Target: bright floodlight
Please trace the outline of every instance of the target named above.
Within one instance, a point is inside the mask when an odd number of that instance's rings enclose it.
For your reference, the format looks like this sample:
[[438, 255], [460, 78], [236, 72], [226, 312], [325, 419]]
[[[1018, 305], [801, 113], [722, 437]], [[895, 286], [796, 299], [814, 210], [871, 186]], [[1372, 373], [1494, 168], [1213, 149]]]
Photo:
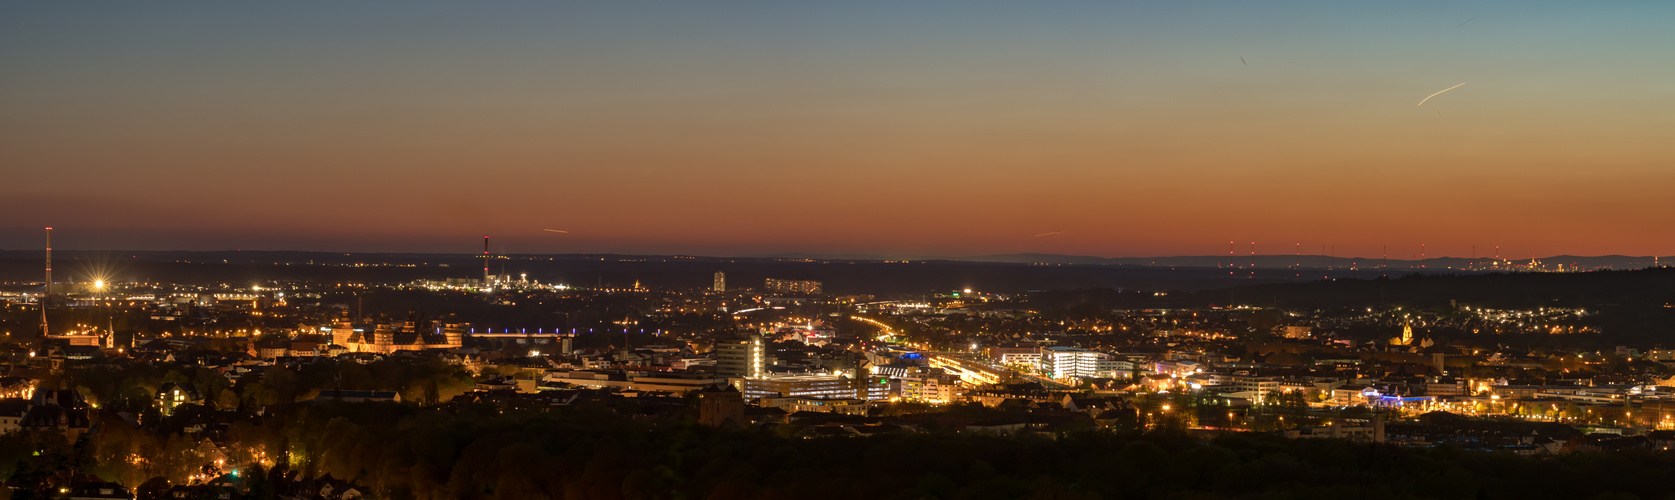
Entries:
[[104, 281], [102, 280], [95, 280], [94, 285], [95, 289], [103, 289], [105, 285]]

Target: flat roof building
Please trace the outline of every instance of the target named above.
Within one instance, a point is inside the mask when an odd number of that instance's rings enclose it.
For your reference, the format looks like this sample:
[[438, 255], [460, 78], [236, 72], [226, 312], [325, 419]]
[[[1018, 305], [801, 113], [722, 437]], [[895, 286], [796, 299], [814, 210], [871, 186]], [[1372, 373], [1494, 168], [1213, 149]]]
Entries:
[[794, 397], [824, 399], [856, 398], [864, 393], [866, 400], [882, 400], [888, 397], [890, 388], [888, 379], [877, 377], [871, 377], [859, 380], [833, 375], [798, 375], [761, 378], [746, 378], [734, 380], [736, 385], [747, 400], [774, 397]]
[[785, 280], [769, 278], [765, 280], [765, 289], [770, 292], [809, 295], [818, 295], [822, 293], [823, 289], [823, 285], [821, 281], [803, 280]]
[[1103, 353], [1080, 348], [1060, 346], [1045, 347], [1041, 354], [1041, 366], [1054, 378], [1093, 377], [1098, 373], [1098, 361], [1104, 358]]

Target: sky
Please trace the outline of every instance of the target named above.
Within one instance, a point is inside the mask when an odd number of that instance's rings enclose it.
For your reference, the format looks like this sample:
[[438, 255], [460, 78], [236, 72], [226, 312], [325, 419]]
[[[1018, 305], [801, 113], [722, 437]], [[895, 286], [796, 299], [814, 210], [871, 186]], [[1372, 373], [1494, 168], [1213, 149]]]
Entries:
[[1675, 237], [1675, 2], [1283, 1], [783, 1], [577, 2], [0, 2], [0, 249], [36, 248], [50, 225], [58, 248], [475, 252], [490, 234], [496, 251], [520, 253], [851, 254], [960, 256], [1028, 252], [1107, 256], [1211, 255], [1252, 246], [1261, 254], [1410, 255], [1507, 255], [1670, 255]]

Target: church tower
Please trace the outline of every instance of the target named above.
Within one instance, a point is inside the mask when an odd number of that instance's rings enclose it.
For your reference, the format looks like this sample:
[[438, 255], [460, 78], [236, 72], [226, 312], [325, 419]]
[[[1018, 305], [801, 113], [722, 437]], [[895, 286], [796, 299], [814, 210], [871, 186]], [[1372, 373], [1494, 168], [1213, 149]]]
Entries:
[[459, 348], [463, 346], [463, 340], [468, 324], [459, 322], [456, 318], [451, 316], [444, 324], [443, 332], [445, 339], [446, 346], [450, 348]]
[[369, 349], [375, 352], [381, 352], [386, 353], [394, 351], [394, 337], [395, 331], [387, 321], [380, 321], [377, 325], [373, 334], [374, 345]]
[[344, 309], [332, 329], [332, 343], [339, 346], [349, 347], [351, 339], [354, 333], [353, 322], [348, 310]]

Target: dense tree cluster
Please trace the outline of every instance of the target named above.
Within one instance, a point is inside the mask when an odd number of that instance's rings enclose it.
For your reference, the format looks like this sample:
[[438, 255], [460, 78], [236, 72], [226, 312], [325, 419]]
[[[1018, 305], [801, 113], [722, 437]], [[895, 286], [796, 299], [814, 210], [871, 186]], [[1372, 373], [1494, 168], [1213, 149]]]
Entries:
[[435, 404], [471, 389], [476, 381], [464, 368], [433, 357], [383, 358], [364, 363], [326, 358], [292, 365], [259, 366], [237, 378], [229, 379], [223, 371], [195, 364], [191, 360], [219, 356], [214, 351], [181, 352], [182, 362], [113, 364], [74, 370], [43, 380], [42, 386], [76, 388], [89, 402], [111, 411], [123, 411], [136, 415], [141, 422], [156, 422], [159, 408], [155, 404], [156, 392], [166, 383], [191, 383], [204, 398], [203, 405], [217, 410], [255, 413], [260, 407], [311, 399], [323, 389], [396, 391], [407, 401]]

